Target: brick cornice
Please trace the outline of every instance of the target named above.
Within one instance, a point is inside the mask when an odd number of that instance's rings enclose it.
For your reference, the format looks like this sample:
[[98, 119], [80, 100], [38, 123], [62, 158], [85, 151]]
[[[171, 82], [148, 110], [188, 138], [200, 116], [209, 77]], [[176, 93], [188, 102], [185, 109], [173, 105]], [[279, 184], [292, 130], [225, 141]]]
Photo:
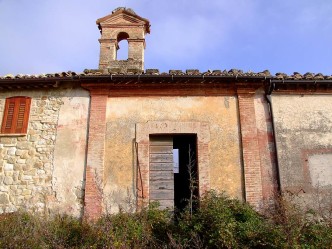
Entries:
[[240, 95], [250, 97], [254, 95], [256, 93], [257, 89], [251, 88], [240, 88], [239, 90], [239, 87], [236, 91], [237, 94]]
[[109, 95], [108, 91], [105, 91], [105, 90], [101, 88], [96, 88], [98, 89], [92, 89], [88, 90], [90, 91], [90, 96], [107, 96]]
[[126, 39], [129, 41], [127, 42], [145, 42], [145, 39], [131, 38]]
[[116, 43], [116, 39], [106, 39], [102, 38], [97, 40], [101, 43], [107, 43], [111, 44], [112, 43]]
[[265, 86], [265, 82], [263, 81], [261, 82], [253, 82], [249, 84], [247, 83], [249, 82], [236, 82], [236, 93], [239, 95], [246, 95], [251, 96], [255, 94], [258, 89], [263, 87]]
[[146, 25], [142, 23], [142, 24], [115, 24], [101, 24], [101, 26], [103, 29], [106, 28], [135, 28], [137, 29], [138, 27], [143, 29], [146, 28]]
[[90, 92], [90, 95], [108, 95], [109, 93], [109, 85], [107, 84], [102, 84], [104, 83], [98, 84], [90, 84], [82, 83], [81, 85], [82, 87]]
[[[261, 79], [257, 79], [257, 81], [245, 81], [234, 78], [223, 78], [191, 76], [154, 75], [111, 75], [107, 77], [103, 76], [99, 76], [81, 78], [81, 86], [90, 91], [98, 92], [106, 94], [110, 96], [145, 96], [149, 95], [172, 96], [182, 96], [186, 95], [191, 96], [200, 95], [198, 96], [231, 95], [251, 96], [259, 89], [267, 86], [267, 82]], [[299, 81], [298, 84], [276, 84], [273, 93], [288, 94], [331, 94], [332, 92], [328, 85], [320, 83], [315, 85], [309, 84], [306, 85]]]
[[251, 83], [245, 82], [240, 84], [233, 79], [222, 80], [220, 79], [192, 77], [167, 77], [163, 78], [154, 76], [148, 77], [145, 75], [136, 79], [132, 77], [127, 77], [120, 78], [116, 77], [106, 78], [102, 78], [97, 82], [91, 82], [89, 78], [83, 79], [81, 85], [84, 88], [95, 94], [103, 94], [116, 97], [129, 96], [127, 97], [134, 96], [209, 96], [232, 95], [253, 95], [259, 88], [264, 86], [263, 82], [254, 83], [253, 87]]

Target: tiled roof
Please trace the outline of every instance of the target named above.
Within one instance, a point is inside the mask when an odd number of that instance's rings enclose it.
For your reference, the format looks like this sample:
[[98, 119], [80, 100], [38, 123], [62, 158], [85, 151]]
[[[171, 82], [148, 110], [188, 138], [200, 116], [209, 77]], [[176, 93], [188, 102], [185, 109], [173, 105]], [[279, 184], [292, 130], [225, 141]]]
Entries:
[[196, 69], [189, 69], [185, 71], [179, 70], [171, 70], [167, 73], [165, 72], [161, 72], [157, 69], [146, 69], [144, 73], [131, 72], [125, 73], [127, 74], [112, 72], [106, 72], [101, 70], [95, 69], [87, 69], [82, 72], [78, 73], [69, 71], [67, 72], [53, 73], [33, 75], [23, 74], [19, 74], [15, 75], [9, 74], [2, 76], [0, 76], [0, 80], [17, 79], [31, 79], [64, 78], [72, 78], [90, 76], [97, 76], [101, 75], [105, 76], [110, 75], [151, 75], [156, 75], [165, 76], [170, 75], [193, 76], [210, 76], [233, 77], [264, 77], [269, 78], [275, 80], [332, 80], [332, 75], [324, 75], [320, 73], [309, 73], [301, 74], [295, 71], [292, 75], [288, 75], [284, 73], [277, 73], [273, 76], [268, 70], [261, 72], [256, 73], [251, 71], [245, 72], [241, 70], [236, 69], [226, 70], [209, 70], [206, 72], [201, 72]]

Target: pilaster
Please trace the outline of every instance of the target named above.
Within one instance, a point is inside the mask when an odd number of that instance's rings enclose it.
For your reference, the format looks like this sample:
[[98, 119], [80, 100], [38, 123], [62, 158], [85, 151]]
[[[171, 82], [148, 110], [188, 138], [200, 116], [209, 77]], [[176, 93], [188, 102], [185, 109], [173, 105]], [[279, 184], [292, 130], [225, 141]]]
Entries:
[[89, 219], [95, 219], [101, 216], [102, 212], [103, 194], [102, 196], [104, 183], [103, 179], [104, 169], [105, 141], [106, 123], [106, 108], [108, 95], [104, 93], [98, 92], [90, 91], [91, 100], [90, 105], [89, 132], [88, 139], [87, 162], [85, 180], [84, 218]]
[[240, 124], [242, 143], [242, 148], [244, 168], [245, 194], [246, 201], [250, 204], [258, 209], [263, 200], [262, 187], [262, 177], [260, 161], [260, 157], [259, 142], [257, 130], [255, 110], [254, 95], [255, 91], [250, 89], [238, 89], [238, 98], [239, 110]]

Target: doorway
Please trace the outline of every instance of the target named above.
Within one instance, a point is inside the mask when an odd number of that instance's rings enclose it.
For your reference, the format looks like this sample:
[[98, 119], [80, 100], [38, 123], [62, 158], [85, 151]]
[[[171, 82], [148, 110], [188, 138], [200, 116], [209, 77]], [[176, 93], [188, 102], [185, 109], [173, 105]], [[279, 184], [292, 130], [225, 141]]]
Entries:
[[150, 192], [149, 197], [150, 201], [158, 201], [161, 209], [169, 208], [178, 211], [182, 211], [188, 204], [192, 207], [194, 207], [193, 201], [197, 199], [198, 193], [198, 178], [197, 155], [197, 134], [180, 134], [178, 135], [150, 135], [150, 171], [149, 169]]
[[[197, 158], [197, 136], [194, 134], [189, 134], [187, 135], [177, 135], [173, 136], [173, 149], [178, 149], [179, 159], [179, 168], [178, 173], [174, 173], [174, 205], [177, 211], [181, 211], [191, 202], [197, 199], [198, 193], [198, 181]], [[193, 206], [193, 204], [190, 205]]]

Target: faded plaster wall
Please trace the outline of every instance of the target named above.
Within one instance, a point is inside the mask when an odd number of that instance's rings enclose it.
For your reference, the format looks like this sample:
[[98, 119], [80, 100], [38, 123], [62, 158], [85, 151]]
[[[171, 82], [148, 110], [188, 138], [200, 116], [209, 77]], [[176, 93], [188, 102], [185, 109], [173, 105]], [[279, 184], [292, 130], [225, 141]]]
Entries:
[[54, 156], [53, 188], [56, 194], [56, 201], [52, 206], [62, 212], [69, 213], [77, 216], [81, 216], [84, 194], [83, 185], [84, 173], [86, 162], [87, 133], [89, 106], [89, 93], [81, 89], [67, 90], [62, 98], [63, 104], [60, 110], [57, 131], [57, 137], [55, 145]]
[[243, 193], [242, 171], [239, 140], [238, 112], [237, 101], [236, 97], [220, 97], [129, 97], [109, 98], [107, 105], [107, 123], [105, 169], [104, 175], [105, 183], [105, 199], [107, 202], [107, 211], [116, 211], [119, 205], [125, 205], [127, 201], [135, 196], [136, 167], [135, 148], [135, 124], [151, 121], [172, 121], [183, 122], [187, 121], [206, 122], [210, 124], [211, 141], [209, 145], [210, 163], [210, 180], [211, 188], [221, 191], [224, 190], [231, 195], [242, 199]]
[[6, 97], [19, 96], [28, 96], [32, 98], [27, 135], [20, 136], [0, 134], [0, 212], [11, 212], [21, 209], [42, 212], [63, 212], [79, 216], [82, 208], [82, 193], [85, 162], [85, 155], [88, 109], [89, 105], [89, 96], [87, 92], [69, 85], [61, 89], [26, 91], [8, 91], [0, 93], [0, 120], [2, 120]]
[[332, 182], [331, 178], [332, 172], [332, 96], [326, 95], [280, 95], [276, 94], [272, 96], [273, 109], [273, 113], [275, 120], [277, 147], [281, 185], [283, 191], [305, 197], [303, 200], [309, 205], [327, 204], [332, 202]]

